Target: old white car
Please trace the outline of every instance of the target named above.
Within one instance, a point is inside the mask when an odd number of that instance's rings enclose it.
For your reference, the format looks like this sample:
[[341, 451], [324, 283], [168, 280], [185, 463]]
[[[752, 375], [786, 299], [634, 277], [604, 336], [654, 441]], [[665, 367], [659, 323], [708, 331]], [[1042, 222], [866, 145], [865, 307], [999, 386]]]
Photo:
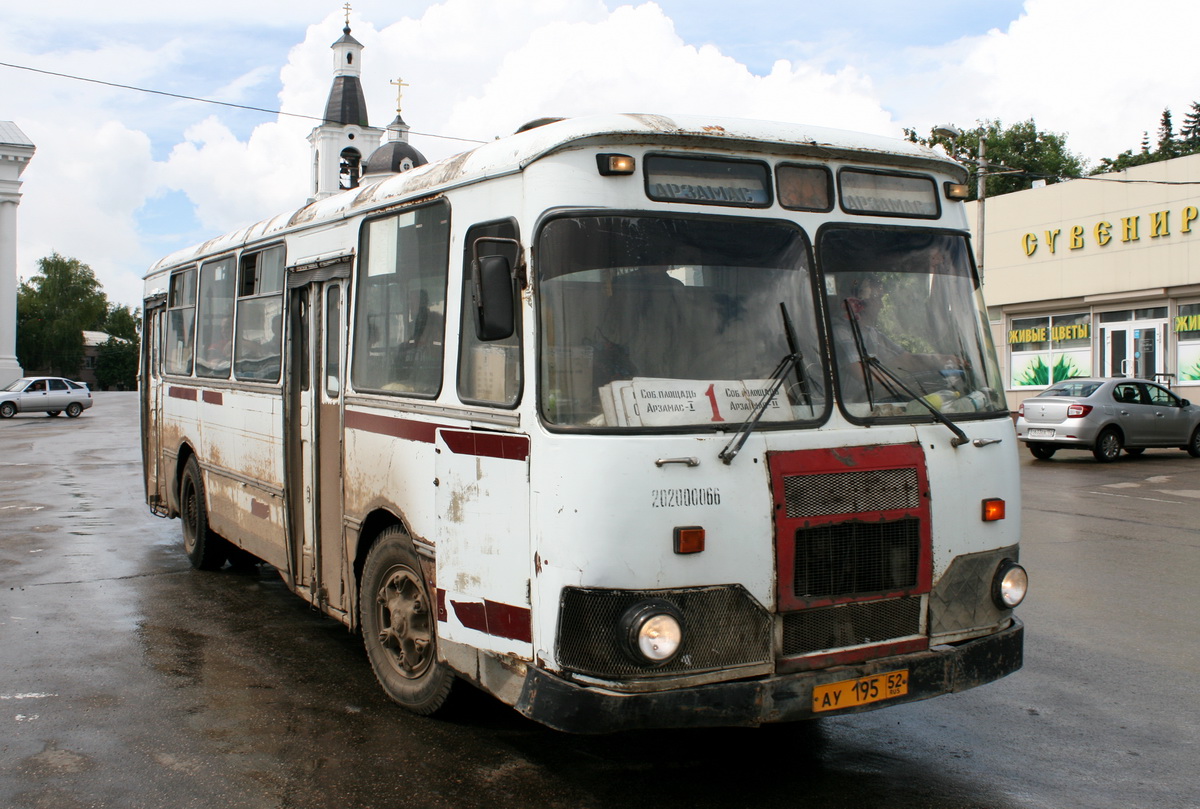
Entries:
[[77, 417], [93, 404], [91, 392], [86, 384], [59, 377], [21, 377], [0, 391], [0, 418], [10, 418], [20, 412], [44, 412], [53, 417], [65, 412], [71, 418]]

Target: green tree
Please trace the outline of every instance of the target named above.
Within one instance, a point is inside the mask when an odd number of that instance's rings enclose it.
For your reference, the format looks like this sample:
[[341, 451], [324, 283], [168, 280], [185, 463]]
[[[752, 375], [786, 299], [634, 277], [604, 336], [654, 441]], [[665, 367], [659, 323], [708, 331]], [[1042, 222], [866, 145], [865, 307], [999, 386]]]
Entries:
[[1156, 154], [1162, 155], [1162, 159], [1168, 159], [1179, 156], [1181, 152], [1175, 136], [1172, 113], [1169, 108], [1165, 108], [1160, 119]]
[[128, 306], [115, 304], [110, 306], [102, 328], [107, 334], [129, 340], [137, 340], [141, 325], [139, 310], [132, 309]]
[[39, 272], [19, 286], [17, 305], [17, 358], [27, 372], [54, 374], [71, 377], [77, 376], [84, 354], [82, 330], [101, 328], [108, 313], [107, 299], [92, 269], [78, 260], [55, 253], [38, 261]]
[[136, 341], [112, 336], [98, 348], [94, 373], [99, 387], [102, 389], [135, 390], [137, 382], [138, 360], [138, 345]]
[[[928, 137], [920, 137], [913, 129], [906, 129], [905, 134], [910, 141], [930, 146], [941, 144], [949, 154], [973, 165], [977, 160], [981, 138], [985, 140], [985, 173], [986, 193], [989, 197], [1031, 187], [1033, 180], [1042, 179], [1052, 183], [1081, 176], [1085, 169], [1083, 159], [1068, 150], [1065, 135], [1038, 130], [1033, 118], [1007, 127], [999, 121], [982, 120], [975, 129], [965, 130], [954, 140], [931, 131]], [[971, 199], [977, 196], [976, 183], [971, 183]]]
[[1148, 132], [1143, 133], [1140, 151], [1127, 150], [1112, 158], [1104, 158], [1100, 160], [1093, 174], [1119, 171], [1136, 166], [1157, 162], [1200, 152], [1200, 102], [1193, 102], [1178, 135], [1174, 134], [1173, 117], [1169, 108], [1165, 108], [1161, 116], [1158, 131], [1158, 138], [1155, 148], [1151, 151], [1151, 141]]
[[1200, 102], [1193, 101], [1189, 112], [1185, 117], [1180, 132], [1180, 139], [1185, 154], [1195, 153], [1200, 150]]

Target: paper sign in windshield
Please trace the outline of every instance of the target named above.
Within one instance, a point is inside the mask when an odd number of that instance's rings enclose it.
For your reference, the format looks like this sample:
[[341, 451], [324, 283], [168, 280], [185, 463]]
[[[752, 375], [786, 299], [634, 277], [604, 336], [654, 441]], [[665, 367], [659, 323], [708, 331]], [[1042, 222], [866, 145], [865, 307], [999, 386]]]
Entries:
[[[607, 425], [645, 427], [677, 426], [727, 422], [736, 425], [748, 419], [757, 404], [769, 394], [774, 381], [769, 379], [712, 381], [651, 378], [636, 378], [626, 381], [616, 381], [600, 388], [600, 395]], [[784, 421], [792, 418], [790, 408], [785, 406], [783, 398], [777, 393], [768, 404], [762, 417], [762, 421]]]

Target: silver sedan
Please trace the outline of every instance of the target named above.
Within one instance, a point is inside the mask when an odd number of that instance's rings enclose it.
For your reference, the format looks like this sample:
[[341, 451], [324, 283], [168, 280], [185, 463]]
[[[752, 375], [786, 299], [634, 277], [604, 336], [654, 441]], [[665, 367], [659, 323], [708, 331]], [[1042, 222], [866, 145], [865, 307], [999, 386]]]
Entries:
[[1045, 460], [1061, 449], [1090, 450], [1099, 462], [1115, 461], [1123, 450], [1132, 456], [1153, 447], [1178, 447], [1200, 458], [1200, 408], [1150, 380], [1119, 378], [1114, 379], [1071, 379], [1056, 384], [1020, 405], [1016, 425], [1017, 437], [1024, 441], [1035, 458]]
[[90, 390], [86, 384], [58, 377], [21, 377], [0, 391], [0, 418], [10, 418], [19, 412], [44, 412], [51, 416], [57, 416], [64, 411], [71, 418], [79, 417], [83, 410], [92, 407], [93, 401]]

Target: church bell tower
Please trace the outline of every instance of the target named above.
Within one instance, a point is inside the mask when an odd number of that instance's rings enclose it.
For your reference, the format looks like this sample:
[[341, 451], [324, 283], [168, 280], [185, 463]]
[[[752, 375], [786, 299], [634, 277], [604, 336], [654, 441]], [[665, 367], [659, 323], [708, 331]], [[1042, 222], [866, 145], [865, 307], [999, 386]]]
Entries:
[[384, 130], [369, 126], [365, 98], [360, 80], [363, 45], [352, 36], [349, 23], [350, 7], [348, 2], [345, 7], [346, 19], [342, 37], [331, 45], [335, 57], [333, 82], [326, 105], [323, 123], [312, 130], [308, 137], [312, 154], [312, 177], [310, 202], [359, 186], [365, 160], [380, 144]]

